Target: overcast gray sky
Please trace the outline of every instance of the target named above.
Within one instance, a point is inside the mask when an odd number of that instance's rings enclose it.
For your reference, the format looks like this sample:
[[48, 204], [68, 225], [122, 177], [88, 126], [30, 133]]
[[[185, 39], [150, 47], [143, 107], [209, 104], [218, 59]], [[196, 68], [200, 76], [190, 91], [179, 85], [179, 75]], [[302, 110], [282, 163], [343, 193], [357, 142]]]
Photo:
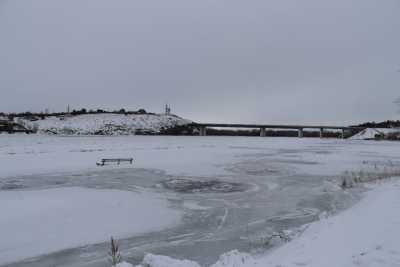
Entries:
[[219, 0], [146, 0], [142, 1], [68, 0], [63, 1], [45, 0], [0, 0], [0, 110], [5, 112], [50, 110], [61, 111], [69, 104], [74, 108], [120, 108], [133, 109], [144, 108], [150, 111], [161, 112], [165, 103], [171, 103], [173, 113], [198, 121], [221, 122], [303, 123], [332, 123], [343, 124], [368, 120], [382, 120], [396, 118], [395, 99], [400, 96], [400, 0], [301, 0], [253, 1]]

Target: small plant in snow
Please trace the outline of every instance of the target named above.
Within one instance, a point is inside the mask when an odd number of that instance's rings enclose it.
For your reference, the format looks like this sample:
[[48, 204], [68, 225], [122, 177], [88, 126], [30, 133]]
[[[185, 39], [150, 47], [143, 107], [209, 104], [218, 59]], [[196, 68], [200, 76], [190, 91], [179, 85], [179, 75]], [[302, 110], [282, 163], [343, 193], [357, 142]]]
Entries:
[[121, 263], [122, 258], [121, 257], [120, 250], [119, 252], [119, 247], [116, 240], [112, 237], [111, 238], [111, 250], [109, 254], [110, 258], [110, 259], [112, 266], [117, 266], [117, 264]]
[[341, 183], [341, 187], [344, 189], [348, 187], [347, 185], [347, 181], [346, 178], [343, 178]]
[[[375, 163], [374, 165], [369, 168], [363, 169], [358, 172], [344, 172], [341, 178], [340, 182], [340, 186], [344, 189], [351, 188], [357, 184], [366, 182], [370, 182], [387, 178], [398, 176], [400, 176], [400, 167], [395, 164], [391, 161], [386, 162], [388, 163], [384, 163], [379, 166]], [[363, 164], [368, 164], [368, 162], [363, 162]]]

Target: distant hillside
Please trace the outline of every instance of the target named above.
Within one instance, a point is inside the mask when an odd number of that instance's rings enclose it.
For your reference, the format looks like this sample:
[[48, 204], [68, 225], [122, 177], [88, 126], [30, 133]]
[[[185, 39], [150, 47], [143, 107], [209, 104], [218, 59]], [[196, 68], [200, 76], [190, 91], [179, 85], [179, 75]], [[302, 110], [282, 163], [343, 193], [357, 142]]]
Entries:
[[391, 120], [386, 120], [388, 121], [378, 122], [367, 122], [362, 124], [356, 125], [356, 126], [368, 128], [396, 128], [400, 127], [400, 122], [398, 119], [397, 121]]
[[398, 128], [366, 128], [350, 138], [352, 140], [400, 140], [400, 129]]
[[116, 135], [151, 134], [157, 134], [163, 131], [190, 123], [191, 121], [184, 119], [174, 115], [154, 114], [128, 114], [106, 113], [99, 113], [95, 114], [63, 115], [53, 116], [21, 116], [14, 118], [14, 121], [25, 126], [27, 128], [39, 133], [52, 134], [75, 135]]

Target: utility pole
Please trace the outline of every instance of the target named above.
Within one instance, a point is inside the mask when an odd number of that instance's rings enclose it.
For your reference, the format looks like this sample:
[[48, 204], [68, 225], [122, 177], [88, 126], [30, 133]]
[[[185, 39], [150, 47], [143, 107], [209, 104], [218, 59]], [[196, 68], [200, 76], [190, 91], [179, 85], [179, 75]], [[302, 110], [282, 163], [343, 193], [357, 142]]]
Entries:
[[169, 105], [167, 103], [165, 106], [165, 115], [170, 115], [171, 111], [171, 109]]

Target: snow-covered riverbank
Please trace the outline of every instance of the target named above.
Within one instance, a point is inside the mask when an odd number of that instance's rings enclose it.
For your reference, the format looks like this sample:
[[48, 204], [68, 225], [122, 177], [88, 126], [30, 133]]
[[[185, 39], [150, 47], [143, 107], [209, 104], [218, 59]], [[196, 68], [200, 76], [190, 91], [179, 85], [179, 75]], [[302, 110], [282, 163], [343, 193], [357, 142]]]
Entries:
[[273, 267], [277, 266], [292, 267], [298, 266], [329, 267], [371, 266], [390, 267], [400, 266], [400, 182], [396, 177], [393, 181], [384, 182], [380, 185], [376, 185], [361, 201], [351, 208], [331, 218], [312, 223], [304, 233], [297, 239], [265, 256], [250, 261], [242, 266], [269, 266]]
[[[373, 184], [371, 189], [360, 202], [349, 209], [330, 218], [322, 219], [307, 226], [306, 230], [297, 238], [286, 244], [264, 255], [253, 256], [235, 251], [224, 254], [212, 267], [296, 267], [300, 266], [313, 267], [355, 267], [359, 266], [368, 267], [393, 267], [400, 266], [400, 216], [399, 212], [400, 204], [400, 179], [399, 177]], [[158, 267], [200, 267], [196, 262], [182, 261], [155, 255], [148, 255], [141, 266]]]

